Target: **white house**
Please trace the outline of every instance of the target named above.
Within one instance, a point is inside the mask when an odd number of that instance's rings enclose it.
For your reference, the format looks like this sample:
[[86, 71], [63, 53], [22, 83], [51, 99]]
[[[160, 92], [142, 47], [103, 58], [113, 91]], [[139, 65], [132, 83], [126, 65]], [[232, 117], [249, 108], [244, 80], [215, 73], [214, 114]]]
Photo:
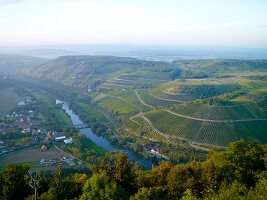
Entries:
[[59, 136], [61, 137], [57, 137], [56, 136], [55, 141], [61, 141], [67, 138], [65, 137], [67, 136]]
[[27, 104], [23, 101], [20, 101], [17, 105], [18, 107], [22, 107], [26, 105]]
[[153, 153], [159, 154], [159, 149], [155, 148], [152, 148], [151, 151]]
[[67, 144], [72, 144], [73, 142], [72, 138], [66, 138], [68, 139], [64, 139], [64, 143]]

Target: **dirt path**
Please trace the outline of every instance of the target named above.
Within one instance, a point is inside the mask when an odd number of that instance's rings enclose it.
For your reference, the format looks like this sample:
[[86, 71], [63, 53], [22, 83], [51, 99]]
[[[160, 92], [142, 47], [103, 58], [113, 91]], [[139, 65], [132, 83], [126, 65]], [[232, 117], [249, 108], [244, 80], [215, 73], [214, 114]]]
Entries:
[[150, 88], [149, 90], [149, 94], [153, 97], [157, 99], [162, 100], [173, 102], [184, 103], [189, 101], [174, 100], [174, 99], [161, 98], [156, 96], [151, 93]]
[[141, 117], [145, 120], [154, 131], [159, 134], [166, 138], [168, 138], [170, 137], [165, 134], [156, 129], [152, 123], [149, 119], [145, 117], [143, 113], [141, 113]]
[[103, 83], [103, 85], [114, 86], [116, 86], [124, 88], [133, 88], [133, 86], [126, 85], [122, 85], [109, 83]]
[[146, 104], [141, 98], [136, 90], [135, 89], [135, 93], [139, 101], [144, 105], [149, 107], [153, 109], [154, 108], [156, 108], [154, 106]]
[[230, 120], [217, 120], [205, 119], [193, 117], [188, 116], [176, 113], [169, 110], [165, 109], [165, 111], [176, 116], [189, 119], [200, 121], [207, 122], [224, 122], [224, 123], [228, 122], [232, 123], [236, 122], [240, 122], [255, 121], [267, 121], [267, 118], [254, 118], [246, 119]]
[[[190, 147], [191, 146], [193, 148], [204, 151], [208, 151], [211, 149], [203, 147], [192, 141], [188, 139], [181, 137], [175, 136], [175, 138], [179, 138], [178, 139], [186, 141]], [[141, 116], [148, 124], [153, 130], [154, 131], [159, 134], [168, 139], [172, 138], [171, 137], [167, 135], [156, 129], [150, 120], [144, 116], [143, 112], [141, 115]]]
[[127, 82], [135, 82], [133, 80], [123, 79], [118, 78], [114, 78], [114, 80], [122, 81]]

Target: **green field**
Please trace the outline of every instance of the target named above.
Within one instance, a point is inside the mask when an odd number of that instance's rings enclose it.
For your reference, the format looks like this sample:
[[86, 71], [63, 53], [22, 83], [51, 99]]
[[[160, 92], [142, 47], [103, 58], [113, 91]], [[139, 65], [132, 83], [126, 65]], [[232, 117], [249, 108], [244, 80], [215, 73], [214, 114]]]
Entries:
[[175, 101], [182, 101], [186, 102], [191, 101], [197, 99], [194, 95], [190, 94], [183, 94], [179, 93], [175, 94], [173, 93], [169, 93], [165, 91], [164, 90], [164, 89], [160, 87], [155, 87], [157, 88], [152, 88], [150, 91], [153, 95], [160, 98], [174, 100], [173, 102], [175, 103]]
[[39, 162], [42, 158], [43, 159], [49, 160], [48, 159], [62, 158], [62, 157], [67, 155], [66, 153], [59, 150], [53, 147], [51, 147], [48, 151], [42, 152], [39, 147], [34, 147], [36, 148], [29, 148], [17, 151], [15, 151], [0, 157], [0, 166], [3, 166], [14, 163], [19, 163], [30, 164], [31, 167], [41, 167], [39, 166]]
[[150, 110], [151, 108], [147, 106], [146, 106], [139, 101], [137, 96], [134, 90], [123, 90], [125, 91], [120, 90], [116, 90], [116, 91], [109, 92], [106, 94], [109, 94], [113, 96], [119, 97], [123, 99], [140, 108], [141, 110], [146, 111]]
[[158, 99], [154, 97], [150, 94], [149, 90], [139, 90], [137, 91], [140, 97], [145, 103], [154, 107], [169, 105], [176, 103], [177, 103], [179, 102], [175, 102], [166, 100]]
[[85, 115], [97, 118], [97, 119], [103, 123], [105, 123], [109, 122], [107, 118], [92, 105], [90, 104], [78, 103], [77, 106], [81, 109], [82, 109]]
[[132, 104], [125, 101], [119, 98], [118, 98], [111, 96], [107, 96], [97, 101], [98, 105], [105, 109], [109, 112], [112, 112], [117, 113], [121, 115], [122, 114], [136, 113], [141, 109], [135, 105], [132, 105]]
[[61, 126], [72, 126], [72, 123], [70, 117], [60, 108], [55, 105], [55, 99], [47, 94], [39, 92], [31, 92], [31, 93], [36, 100], [40, 103], [42, 111], [42, 117], [44, 118], [45, 122], [56, 125]]
[[129, 74], [126, 74], [120, 75], [120, 78], [129, 79], [152, 79], [163, 80], [165, 81], [170, 80], [169, 74], [167, 73], [157, 72], [153, 72], [145, 70], [138, 70]]
[[1, 118], [9, 113], [12, 109], [16, 108], [18, 102], [22, 100], [22, 99], [16, 92], [14, 88], [0, 88], [0, 118]]

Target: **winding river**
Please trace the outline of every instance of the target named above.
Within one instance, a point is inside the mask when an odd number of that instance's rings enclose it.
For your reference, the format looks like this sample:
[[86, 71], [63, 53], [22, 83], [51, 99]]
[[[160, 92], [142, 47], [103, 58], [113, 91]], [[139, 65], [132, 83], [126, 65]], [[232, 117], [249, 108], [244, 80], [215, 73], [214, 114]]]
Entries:
[[[139, 155], [138, 155], [130, 150], [125, 148], [116, 147], [109, 142], [105, 137], [99, 136], [93, 133], [90, 128], [86, 128], [80, 130], [83, 134], [97, 145], [108, 151], [121, 151], [127, 154], [128, 158], [133, 161], [140, 163], [146, 166], [147, 169], [151, 169], [152, 167], [152, 162], [149, 160]], [[76, 125], [83, 124], [82, 120], [80, 119], [78, 115], [73, 112], [69, 107], [68, 103], [67, 102], [62, 102], [62, 103], [63, 103], [62, 108], [70, 117], [73, 125]], [[56, 100], [56, 103], [61, 103], [59, 100]]]

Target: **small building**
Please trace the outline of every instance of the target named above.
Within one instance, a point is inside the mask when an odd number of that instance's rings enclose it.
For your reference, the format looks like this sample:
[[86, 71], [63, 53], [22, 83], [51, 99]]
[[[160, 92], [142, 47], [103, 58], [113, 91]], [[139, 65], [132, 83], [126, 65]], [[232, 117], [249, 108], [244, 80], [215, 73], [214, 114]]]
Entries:
[[20, 101], [17, 105], [17, 107], [23, 107], [27, 104], [23, 101]]
[[152, 148], [151, 151], [153, 153], [159, 154], [159, 149], [157, 148]]
[[42, 145], [41, 147], [41, 151], [47, 151], [47, 149], [48, 149], [46, 145]]
[[57, 137], [56, 136], [55, 141], [62, 141], [66, 139], [66, 136], [59, 136], [61, 137]]
[[64, 140], [64, 143], [67, 144], [73, 144], [73, 142], [72, 138], [68, 138]]

